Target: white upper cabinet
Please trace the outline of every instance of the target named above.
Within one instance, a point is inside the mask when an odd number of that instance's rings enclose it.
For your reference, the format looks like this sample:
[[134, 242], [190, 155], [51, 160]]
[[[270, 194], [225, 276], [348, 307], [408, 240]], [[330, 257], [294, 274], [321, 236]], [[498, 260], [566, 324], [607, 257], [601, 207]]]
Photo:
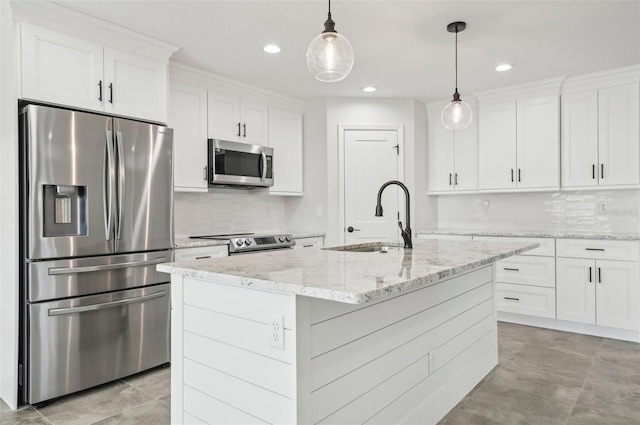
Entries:
[[208, 138], [217, 139], [260, 145], [268, 145], [268, 105], [261, 103], [242, 99], [236, 96], [210, 91], [208, 103]]
[[132, 117], [159, 122], [165, 122], [167, 113], [167, 63], [151, 60], [53, 31], [23, 23], [22, 28], [21, 62], [22, 76], [21, 98]]
[[479, 189], [508, 189], [515, 188], [516, 156], [516, 102], [507, 102], [498, 104], [486, 105], [481, 104], [479, 110]]
[[555, 94], [536, 94], [531, 90], [525, 95], [519, 95], [512, 99], [502, 101], [497, 98], [486, 102], [481, 100], [479, 115], [479, 189], [492, 191], [514, 189], [553, 189], [559, 187], [559, 96]]
[[562, 93], [562, 188], [585, 188], [612, 187], [626, 188], [640, 185], [640, 132], [639, 87], [640, 69], [636, 66], [567, 79]]
[[449, 131], [442, 124], [440, 118], [441, 109], [440, 105], [430, 110], [428, 115], [429, 135], [429, 192], [433, 193], [440, 192], [451, 192], [474, 191], [478, 189], [478, 139], [477, 110], [473, 110], [476, 117], [467, 129], [459, 131]]
[[302, 113], [289, 111], [269, 106], [269, 146], [274, 149], [274, 158], [273, 165], [274, 185], [268, 189], [271, 195], [303, 195], [303, 148], [302, 125]]
[[199, 192], [206, 192], [208, 187], [207, 178], [207, 89], [193, 86], [178, 82], [171, 81], [169, 95], [168, 126], [174, 129], [173, 147], [174, 157], [174, 190], [178, 191]]

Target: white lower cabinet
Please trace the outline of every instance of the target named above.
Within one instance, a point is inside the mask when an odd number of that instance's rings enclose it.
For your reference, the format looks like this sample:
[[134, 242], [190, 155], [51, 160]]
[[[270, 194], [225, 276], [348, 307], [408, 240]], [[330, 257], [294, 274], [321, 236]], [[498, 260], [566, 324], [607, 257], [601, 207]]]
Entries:
[[499, 311], [551, 318], [555, 318], [555, 310], [556, 306], [555, 289], [551, 288], [496, 282], [496, 303]]
[[292, 248], [297, 249], [317, 247], [321, 247], [324, 246], [324, 237], [320, 236], [312, 237], [296, 238], [296, 245]]
[[224, 257], [228, 256], [228, 245], [218, 245], [216, 246], [206, 246], [186, 248], [179, 248], [174, 251], [174, 262], [181, 262]]
[[623, 329], [634, 330], [639, 330], [640, 288], [638, 266], [637, 262], [572, 258], [557, 258], [558, 277], [557, 294], [557, 315], [558, 319]]

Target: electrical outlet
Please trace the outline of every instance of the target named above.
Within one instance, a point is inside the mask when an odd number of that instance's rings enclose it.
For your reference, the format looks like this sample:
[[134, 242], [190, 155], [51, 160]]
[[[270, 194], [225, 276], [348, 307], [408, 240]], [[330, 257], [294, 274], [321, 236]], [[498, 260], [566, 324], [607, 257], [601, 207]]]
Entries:
[[266, 206], [265, 209], [265, 215], [266, 217], [270, 217], [271, 215], [270, 207], [268, 206]]
[[283, 315], [272, 314], [274, 315], [270, 315], [269, 338], [269, 345], [276, 348], [284, 349], [284, 328]]
[[481, 206], [482, 204], [482, 214], [489, 214], [490, 202], [487, 200], [483, 200]]
[[606, 201], [599, 201], [597, 205], [598, 210], [598, 214], [607, 214], [609, 213], [609, 209], [608, 204]]
[[436, 350], [434, 349], [430, 351], [429, 351], [428, 355], [429, 359], [429, 374], [431, 374], [435, 372], [437, 366], [436, 359]]

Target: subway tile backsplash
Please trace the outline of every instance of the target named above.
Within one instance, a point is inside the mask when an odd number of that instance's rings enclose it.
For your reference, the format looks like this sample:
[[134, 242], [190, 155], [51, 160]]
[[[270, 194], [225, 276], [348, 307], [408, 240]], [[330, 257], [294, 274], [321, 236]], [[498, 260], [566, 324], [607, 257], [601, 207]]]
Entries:
[[182, 237], [211, 234], [219, 234], [249, 232], [277, 232], [285, 230], [285, 201], [282, 197], [270, 196], [266, 190], [262, 189], [249, 190], [235, 189], [214, 189], [207, 193], [186, 193], [174, 192], [175, 220], [175, 237]]
[[480, 194], [456, 196], [439, 196], [438, 201], [438, 229], [493, 231], [525, 230], [546, 231], [593, 232], [640, 232], [640, 190], [610, 190], [493, 194]]

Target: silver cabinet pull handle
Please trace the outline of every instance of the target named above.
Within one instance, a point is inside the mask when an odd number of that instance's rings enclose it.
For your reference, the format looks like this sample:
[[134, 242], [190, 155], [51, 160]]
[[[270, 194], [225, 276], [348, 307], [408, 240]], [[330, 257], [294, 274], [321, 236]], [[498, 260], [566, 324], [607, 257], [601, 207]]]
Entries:
[[155, 259], [137, 262], [129, 262], [113, 264], [88, 266], [72, 267], [56, 267], [48, 269], [48, 275], [58, 275], [82, 273], [113, 270], [129, 267], [137, 267], [150, 265], [163, 263], [167, 261], [163, 256]]
[[203, 169], [203, 178], [206, 182], [207, 180], [207, 166], [204, 166]]
[[69, 314], [100, 310], [129, 304], [142, 302], [166, 296], [166, 291], [160, 291], [153, 294], [110, 302], [77, 307], [49, 309], [49, 316], [67, 315]]

